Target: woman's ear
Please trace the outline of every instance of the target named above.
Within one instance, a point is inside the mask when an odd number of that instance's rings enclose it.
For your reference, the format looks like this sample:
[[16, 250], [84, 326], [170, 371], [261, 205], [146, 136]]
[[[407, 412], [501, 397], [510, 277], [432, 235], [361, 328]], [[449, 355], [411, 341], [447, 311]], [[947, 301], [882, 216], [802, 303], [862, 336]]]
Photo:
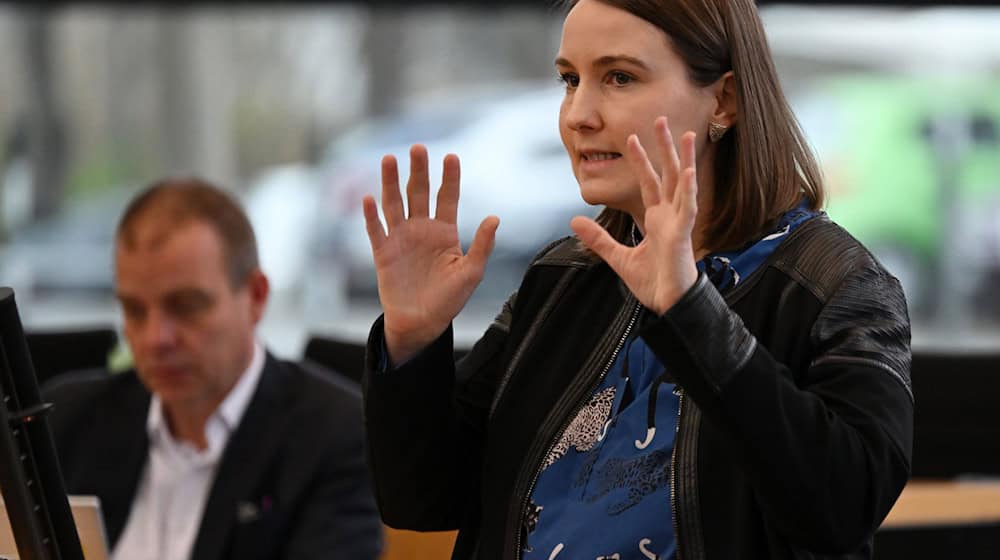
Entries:
[[727, 128], [729, 128], [736, 124], [738, 119], [738, 109], [737, 96], [734, 72], [731, 70], [721, 76], [711, 87], [716, 99], [716, 108], [715, 112], [712, 116], [712, 121]]

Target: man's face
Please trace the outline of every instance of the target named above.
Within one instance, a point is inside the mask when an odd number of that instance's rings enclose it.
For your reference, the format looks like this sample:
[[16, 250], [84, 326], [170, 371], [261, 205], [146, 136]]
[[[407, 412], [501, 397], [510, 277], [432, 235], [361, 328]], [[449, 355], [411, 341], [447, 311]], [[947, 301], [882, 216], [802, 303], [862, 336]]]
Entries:
[[223, 400], [252, 359], [254, 330], [263, 310], [267, 295], [267, 281], [258, 269], [240, 286], [234, 288], [226, 271], [221, 239], [213, 228], [198, 220], [167, 227], [160, 224], [137, 224], [132, 247], [118, 242], [116, 249], [116, 292], [123, 309], [124, 330], [140, 378], [149, 390], [158, 395], [168, 407], [180, 406], [215, 407]]

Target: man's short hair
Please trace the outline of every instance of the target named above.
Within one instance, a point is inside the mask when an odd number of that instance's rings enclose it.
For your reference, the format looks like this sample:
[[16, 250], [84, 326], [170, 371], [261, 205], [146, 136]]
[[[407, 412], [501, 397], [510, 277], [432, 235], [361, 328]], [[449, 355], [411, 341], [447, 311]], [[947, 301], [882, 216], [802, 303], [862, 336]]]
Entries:
[[126, 249], [133, 249], [138, 241], [137, 237], [140, 226], [154, 228], [152, 243], [161, 243], [179, 226], [193, 221], [207, 224], [215, 230], [222, 242], [224, 264], [233, 288], [238, 287], [246, 281], [252, 271], [259, 267], [256, 239], [251, 225], [240, 204], [230, 195], [217, 186], [198, 178], [168, 178], [153, 183], [129, 203], [117, 226], [115, 239]]

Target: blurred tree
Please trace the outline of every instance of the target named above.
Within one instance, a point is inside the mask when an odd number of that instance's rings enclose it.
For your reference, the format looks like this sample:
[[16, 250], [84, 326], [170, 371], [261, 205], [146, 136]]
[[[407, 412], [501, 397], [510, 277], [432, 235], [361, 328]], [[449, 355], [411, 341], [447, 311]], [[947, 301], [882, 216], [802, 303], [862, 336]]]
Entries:
[[363, 41], [363, 53], [367, 60], [367, 66], [369, 70], [368, 101], [367, 114], [372, 115], [380, 115], [388, 113], [397, 107], [402, 93], [403, 59], [402, 52], [407, 28], [404, 22], [401, 9], [384, 6], [377, 6], [372, 8]]
[[5, 242], [18, 225], [27, 219], [30, 206], [26, 195], [30, 193], [30, 173], [27, 158], [27, 129], [23, 119], [17, 119], [11, 127], [2, 146], [3, 151], [0, 160], [0, 242]]
[[230, 26], [221, 26], [195, 12], [173, 9], [163, 13], [160, 19], [157, 54], [160, 73], [160, 116], [166, 141], [166, 174], [196, 174], [208, 177], [224, 185], [236, 185], [235, 160], [232, 151], [233, 142], [229, 124], [233, 103], [230, 75], [231, 70], [226, 68], [225, 44], [232, 39]]
[[63, 198], [67, 165], [67, 129], [57, 94], [58, 90], [53, 70], [52, 51], [52, 19], [46, 4], [28, 3], [21, 6], [23, 56], [26, 80], [24, 86], [26, 106], [27, 138], [27, 148], [33, 187], [32, 215], [37, 219], [56, 213]]

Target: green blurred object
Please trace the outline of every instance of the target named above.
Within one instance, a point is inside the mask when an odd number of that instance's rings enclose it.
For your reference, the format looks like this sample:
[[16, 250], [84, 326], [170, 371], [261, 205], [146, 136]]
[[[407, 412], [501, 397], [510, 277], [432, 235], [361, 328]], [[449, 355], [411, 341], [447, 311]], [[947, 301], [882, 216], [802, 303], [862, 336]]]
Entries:
[[122, 338], [111, 352], [108, 358], [108, 368], [111, 373], [119, 373], [130, 369], [134, 367], [133, 357], [127, 344]]
[[[948, 251], [968, 252], [991, 215], [989, 207], [1000, 208], [1000, 141], [996, 138], [1000, 122], [1000, 80], [985, 80], [981, 77], [958, 79], [861, 74], [843, 75], [818, 82], [811, 92], [800, 99], [797, 110], [807, 134], [818, 150], [828, 187], [827, 213], [874, 251], [903, 282], [916, 314], [935, 314], [934, 305], [941, 292], [955, 287], [941, 284], [942, 268], [955, 265], [941, 260]], [[970, 272], [978, 275], [995, 263], [971, 263], [984, 269]]]

